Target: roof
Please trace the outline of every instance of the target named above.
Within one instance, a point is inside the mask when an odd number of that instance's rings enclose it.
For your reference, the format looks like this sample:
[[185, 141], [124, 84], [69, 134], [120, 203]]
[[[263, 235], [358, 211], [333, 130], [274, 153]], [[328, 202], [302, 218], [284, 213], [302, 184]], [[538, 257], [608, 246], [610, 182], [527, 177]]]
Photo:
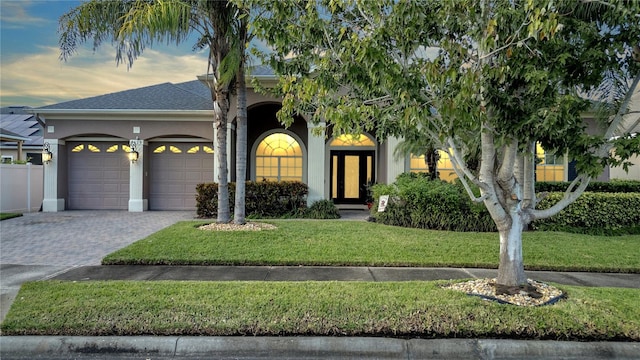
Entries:
[[[148, 111], [205, 110], [214, 110], [211, 92], [205, 83], [199, 80], [194, 80], [176, 84], [168, 82], [150, 86], [127, 90], [49, 105], [33, 109], [29, 112], [37, 113], [41, 111], [46, 113], [46, 110], [144, 110]], [[275, 77], [275, 73], [269, 66], [260, 65], [249, 68], [250, 76], [264, 78]]]
[[213, 110], [213, 105], [210, 93], [206, 85], [197, 80], [178, 84], [166, 83], [128, 90], [92, 97], [64, 102], [37, 108], [36, 110], [50, 110], [54, 109], [75, 110], [114, 110], [118, 109], [127, 110]]
[[[43, 129], [36, 119], [34, 115], [22, 113], [14, 114], [3, 114], [0, 115], [0, 133], [2, 133], [3, 141], [13, 140], [15, 141], [20, 140], [24, 141], [24, 145], [41, 146], [43, 143]], [[7, 146], [12, 144], [3, 144]]]
[[12, 132], [4, 129], [0, 129], [0, 140], [6, 141], [9, 140], [27, 141], [30, 138], [23, 137], [18, 134]]

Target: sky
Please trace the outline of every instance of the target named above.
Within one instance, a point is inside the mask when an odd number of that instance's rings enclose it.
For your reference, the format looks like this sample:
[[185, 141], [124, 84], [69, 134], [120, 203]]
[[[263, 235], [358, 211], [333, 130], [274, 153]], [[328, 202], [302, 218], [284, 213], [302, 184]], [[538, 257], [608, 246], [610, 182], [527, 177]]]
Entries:
[[62, 0], [0, 0], [0, 107], [13, 106], [25, 106], [36, 107], [168, 82], [177, 83], [194, 80], [197, 76], [207, 73], [206, 53], [197, 53], [191, 50], [195, 41], [187, 41], [179, 47], [174, 44], [168, 45], [156, 45], [152, 48], [146, 48], [143, 54], [134, 62], [133, 67], [128, 70], [125, 64], [115, 65], [115, 48], [109, 43], [105, 43], [94, 53], [90, 45], [79, 48], [77, 53], [65, 62], [59, 59], [60, 51], [58, 45], [58, 19], [65, 13], [79, 5], [82, 1]]

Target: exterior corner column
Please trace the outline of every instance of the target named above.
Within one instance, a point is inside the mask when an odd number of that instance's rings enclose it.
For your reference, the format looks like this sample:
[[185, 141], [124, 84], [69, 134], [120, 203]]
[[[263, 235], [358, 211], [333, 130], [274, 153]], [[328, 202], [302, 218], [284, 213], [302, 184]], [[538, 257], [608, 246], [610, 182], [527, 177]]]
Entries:
[[317, 201], [325, 199], [325, 152], [326, 150], [324, 137], [325, 132], [319, 135], [314, 134], [313, 130], [317, 127], [324, 127], [326, 123], [320, 123], [317, 126], [307, 121], [308, 135], [308, 146], [306, 166], [307, 174], [307, 183], [309, 192], [307, 198], [307, 205], [309, 206]]
[[148, 210], [148, 200], [143, 198], [144, 170], [144, 140], [134, 139], [136, 140], [130, 140], [129, 145], [131, 149], [138, 152], [138, 157], [136, 161], [130, 161], [129, 197], [128, 206], [128, 212], [140, 212]]
[[404, 158], [396, 160], [394, 158], [394, 152], [396, 148], [400, 143], [400, 139], [396, 137], [391, 136], [386, 139], [386, 165], [387, 171], [385, 180], [387, 184], [391, 184], [395, 181], [397, 177], [405, 171], [405, 160]]
[[44, 143], [49, 145], [49, 150], [52, 154], [52, 158], [50, 162], [46, 164], [43, 164], [44, 171], [43, 194], [43, 202], [42, 206], [43, 212], [54, 212], [63, 211], [65, 208], [65, 198], [58, 198], [59, 194], [58, 190], [59, 186], [58, 179], [59, 181], [59, 165], [61, 162], [60, 156], [63, 152], [59, 150], [60, 146], [64, 146], [65, 144], [64, 140], [54, 139], [45, 139]]

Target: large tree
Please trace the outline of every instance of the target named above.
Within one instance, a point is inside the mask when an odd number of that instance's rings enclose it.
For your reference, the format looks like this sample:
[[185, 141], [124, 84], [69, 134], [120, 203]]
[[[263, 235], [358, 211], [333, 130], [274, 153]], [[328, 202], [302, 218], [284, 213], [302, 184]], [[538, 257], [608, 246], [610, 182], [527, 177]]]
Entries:
[[227, 139], [227, 116], [229, 108], [230, 88], [233, 80], [236, 76], [243, 60], [244, 48], [240, 51], [237, 36], [238, 27], [236, 21], [240, 13], [236, 6], [227, 1], [187, 0], [93, 0], [83, 3], [62, 16], [59, 21], [61, 58], [65, 60], [74, 54], [80, 44], [92, 41], [94, 51], [106, 41], [110, 41], [116, 48], [116, 64], [124, 63], [129, 67], [133, 65], [134, 60], [141, 55], [146, 47], [158, 42], [174, 43], [179, 44], [190, 39], [194, 33], [197, 37], [194, 49], [208, 49], [207, 79], [214, 105], [214, 123], [216, 130], [215, 151], [219, 165], [217, 222], [226, 223], [230, 221], [227, 155], [226, 147]]
[[[367, 1], [345, 0], [271, 2], [267, 0], [255, 0], [253, 5], [265, 7], [266, 12], [253, 23], [257, 36], [263, 38], [274, 51], [262, 56], [280, 75], [277, 89], [284, 97], [280, 119], [287, 123], [294, 112], [305, 113], [313, 121], [330, 123], [338, 133], [374, 132], [379, 136], [417, 134], [449, 154], [456, 172], [472, 199], [485, 204], [498, 228], [500, 241], [498, 284], [518, 288], [526, 285], [522, 251], [522, 233], [525, 226], [535, 220], [553, 216], [581, 196], [591, 179], [599, 174], [604, 166], [621, 164], [640, 149], [640, 139], [628, 133], [639, 125], [639, 115], [630, 110], [631, 98], [638, 95], [639, 65], [637, 56], [640, 36], [640, 2], [620, 0], [429, 0], [415, 1], [371, 0]], [[579, 174], [566, 190], [563, 199], [549, 209], [536, 210], [539, 199], [535, 192], [535, 143], [540, 143], [547, 151], [566, 155], [575, 162]], [[588, 131], [583, 114], [589, 112], [600, 127], [594, 131]], [[481, 165], [475, 171], [465, 161], [479, 152]], [[470, 183], [480, 188], [480, 197], [472, 193]]]

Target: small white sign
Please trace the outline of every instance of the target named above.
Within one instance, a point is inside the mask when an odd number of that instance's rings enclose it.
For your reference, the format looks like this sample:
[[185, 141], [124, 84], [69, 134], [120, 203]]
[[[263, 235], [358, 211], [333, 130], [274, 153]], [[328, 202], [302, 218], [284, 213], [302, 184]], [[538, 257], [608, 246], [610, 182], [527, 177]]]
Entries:
[[389, 195], [381, 195], [379, 199], [378, 212], [384, 212], [389, 200]]

